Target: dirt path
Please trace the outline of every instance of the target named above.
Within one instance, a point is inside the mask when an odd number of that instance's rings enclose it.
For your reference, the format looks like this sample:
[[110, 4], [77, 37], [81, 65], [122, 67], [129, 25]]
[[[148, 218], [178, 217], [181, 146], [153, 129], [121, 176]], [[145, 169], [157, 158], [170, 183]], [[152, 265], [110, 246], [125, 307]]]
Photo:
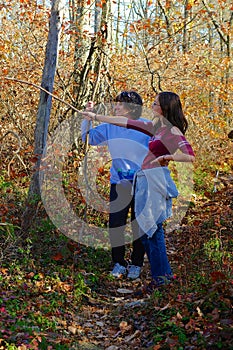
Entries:
[[[233, 211], [233, 184], [229, 184], [207, 201], [200, 200], [196, 206], [190, 209], [183, 223], [181, 230], [169, 233], [167, 237], [168, 254], [177, 277], [174, 283], [156, 292], [152, 296], [142, 293], [135, 296], [135, 292], [142, 290], [143, 283], [149, 279], [149, 269], [148, 262], [146, 262], [141, 280], [130, 282], [124, 280], [107, 282], [99, 292], [97, 298], [88, 300], [83, 312], [82, 326], [85, 331], [85, 337], [80, 333], [79, 339], [80, 345], [84, 342], [83, 349], [125, 350], [132, 349], [179, 349], [185, 345], [184, 349], [215, 349], [218, 343], [225, 349], [233, 349], [231, 338], [233, 320], [231, 312], [233, 291], [232, 259], [227, 252], [232, 251], [233, 233], [232, 215]], [[198, 344], [198, 336], [203, 338]], [[217, 247], [218, 241], [223, 246]]]

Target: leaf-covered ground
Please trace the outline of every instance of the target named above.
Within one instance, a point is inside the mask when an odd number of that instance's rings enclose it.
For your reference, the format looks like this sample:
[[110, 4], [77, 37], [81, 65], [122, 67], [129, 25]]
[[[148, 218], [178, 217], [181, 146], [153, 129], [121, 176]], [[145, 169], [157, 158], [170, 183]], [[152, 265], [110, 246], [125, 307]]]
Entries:
[[0, 330], [0, 349], [102, 349], [106, 350], [155, 349], [233, 349], [233, 320], [232, 313], [233, 279], [232, 273], [233, 231], [232, 217], [233, 211], [233, 186], [229, 181], [224, 188], [208, 199], [195, 201], [189, 210], [180, 229], [167, 234], [167, 246], [170, 261], [176, 276], [174, 283], [154, 291], [150, 296], [143, 286], [150, 281], [148, 261], [146, 261], [141, 279], [132, 282], [125, 279], [115, 280], [109, 276], [110, 264], [110, 251], [89, 249], [69, 241], [66, 237], [60, 235], [48, 221], [44, 220], [27, 240], [16, 242], [14, 235], [9, 229], [0, 269]]

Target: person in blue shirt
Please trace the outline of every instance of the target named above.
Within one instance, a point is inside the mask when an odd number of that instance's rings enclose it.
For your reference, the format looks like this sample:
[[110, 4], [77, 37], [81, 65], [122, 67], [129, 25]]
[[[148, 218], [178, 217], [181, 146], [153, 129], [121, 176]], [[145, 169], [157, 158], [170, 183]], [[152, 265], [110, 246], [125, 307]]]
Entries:
[[[127, 275], [128, 278], [135, 279], [139, 277], [142, 269], [144, 259], [145, 251], [144, 247], [139, 236], [139, 228], [135, 218], [134, 205], [134, 197], [132, 193], [132, 185], [135, 172], [140, 169], [143, 160], [148, 151], [149, 136], [134, 130], [132, 130], [106, 123], [103, 123], [93, 128], [90, 124], [88, 141], [90, 145], [107, 145], [112, 161], [110, 171], [110, 201], [109, 224], [109, 235], [112, 252], [113, 269], [110, 274], [117, 278]], [[134, 91], [123, 91], [116, 97], [114, 111], [115, 115], [123, 115], [130, 119], [141, 119], [143, 101], [139, 94]], [[126, 251], [125, 242], [125, 235], [124, 233], [129, 213], [131, 218], [131, 224], [133, 236], [131, 261], [129, 264], [125, 258]], [[88, 121], [83, 119], [81, 127], [82, 140], [85, 141], [88, 127]], [[93, 102], [88, 102], [86, 109], [90, 111], [94, 107]]]

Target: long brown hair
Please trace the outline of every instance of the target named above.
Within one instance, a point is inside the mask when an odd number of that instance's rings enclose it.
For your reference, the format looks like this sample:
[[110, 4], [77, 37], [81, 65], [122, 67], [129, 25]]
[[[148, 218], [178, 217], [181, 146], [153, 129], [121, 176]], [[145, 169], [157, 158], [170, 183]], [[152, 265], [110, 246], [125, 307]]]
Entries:
[[160, 106], [162, 110], [164, 118], [166, 118], [172, 125], [177, 127], [184, 135], [188, 127], [188, 122], [184, 115], [181, 102], [179, 97], [176, 93], [167, 91], [164, 92], [161, 92], [158, 94], [158, 98]]

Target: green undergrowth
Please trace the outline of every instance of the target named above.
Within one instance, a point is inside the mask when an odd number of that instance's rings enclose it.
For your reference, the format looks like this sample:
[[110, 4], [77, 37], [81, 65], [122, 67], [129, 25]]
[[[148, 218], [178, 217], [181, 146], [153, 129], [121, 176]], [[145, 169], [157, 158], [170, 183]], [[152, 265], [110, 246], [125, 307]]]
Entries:
[[[141, 280], [134, 283], [124, 280], [116, 281], [108, 275], [111, 265], [111, 254], [109, 249], [88, 247], [72, 240], [60, 233], [41, 209], [33, 228], [25, 235], [20, 229], [20, 220], [25, 192], [1, 176], [0, 189], [2, 195], [0, 233], [0, 315], [0, 349], [14, 350], [19, 349], [106, 349], [111, 346], [120, 347], [121, 350], [136, 349], [179, 349], [233, 349], [232, 336], [233, 325], [232, 312], [233, 278], [232, 274], [233, 260], [233, 231], [232, 222], [233, 202], [233, 189], [231, 184], [217, 188], [217, 192], [213, 192], [209, 174], [197, 172], [195, 184], [200, 190], [189, 207], [180, 228], [166, 234], [169, 259], [176, 277], [170, 285], [155, 291], [148, 297], [143, 286], [150, 281], [148, 264], [145, 265]], [[129, 294], [118, 294], [119, 289], [140, 290], [141, 294], [133, 297]], [[96, 220], [92, 216], [91, 225]], [[206, 187], [206, 180], [211, 185]], [[125, 307], [132, 302], [132, 307]]]
[[[190, 346], [194, 349], [231, 349], [232, 344], [231, 337], [232, 327], [231, 308], [233, 281], [230, 267], [233, 263], [232, 258], [232, 228], [227, 214], [223, 219], [224, 228], [228, 227], [228, 244], [217, 234], [218, 226], [207, 215], [200, 225], [195, 224], [194, 229], [187, 223], [184, 229], [171, 234], [170, 239], [177, 250], [170, 258], [176, 277], [170, 286], [155, 291], [150, 297], [142, 295], [147, 301], [146, 307], [144, 306], [128, 309], [112, 307], [112, 297], [117, 288], [121, 287], [122, 283], [111, 279], [108, 274], [111, 261], [109, 251], [82, 246], [59, 233], [48, 219], [41, 220], [41, 225], [32, 231], [29, 238], [20, 244], [13, 256], [2, 261], [0, 279], [1, 289], [0, 298], [1, 322], [0, 349], [19, 349], [23, 346], [27, 349], [81, 349], [79, 342], [85, 332], [85, 324], [81, 326], [80, 335], [71, 333], [76, 315], [82, 315], [90, 301], [94, 308], [104, 300], [108, 302], [102, 306], [111, 321], [112, 327], [118, 328], [121, 320], [134, 325], [134, 330], [146, 329], [142, 332], [139, 349], [149, 348], [168, 349], [185, 349]], [[193, 211], [189, 212], [190, 225], [192, 221]], [[128, 349], [135, 348], [135, 343], [131, 344]], [[93, 316], [89, 315], [89, 323]], [[194, 213], [197, 219], [196, 207]]]

